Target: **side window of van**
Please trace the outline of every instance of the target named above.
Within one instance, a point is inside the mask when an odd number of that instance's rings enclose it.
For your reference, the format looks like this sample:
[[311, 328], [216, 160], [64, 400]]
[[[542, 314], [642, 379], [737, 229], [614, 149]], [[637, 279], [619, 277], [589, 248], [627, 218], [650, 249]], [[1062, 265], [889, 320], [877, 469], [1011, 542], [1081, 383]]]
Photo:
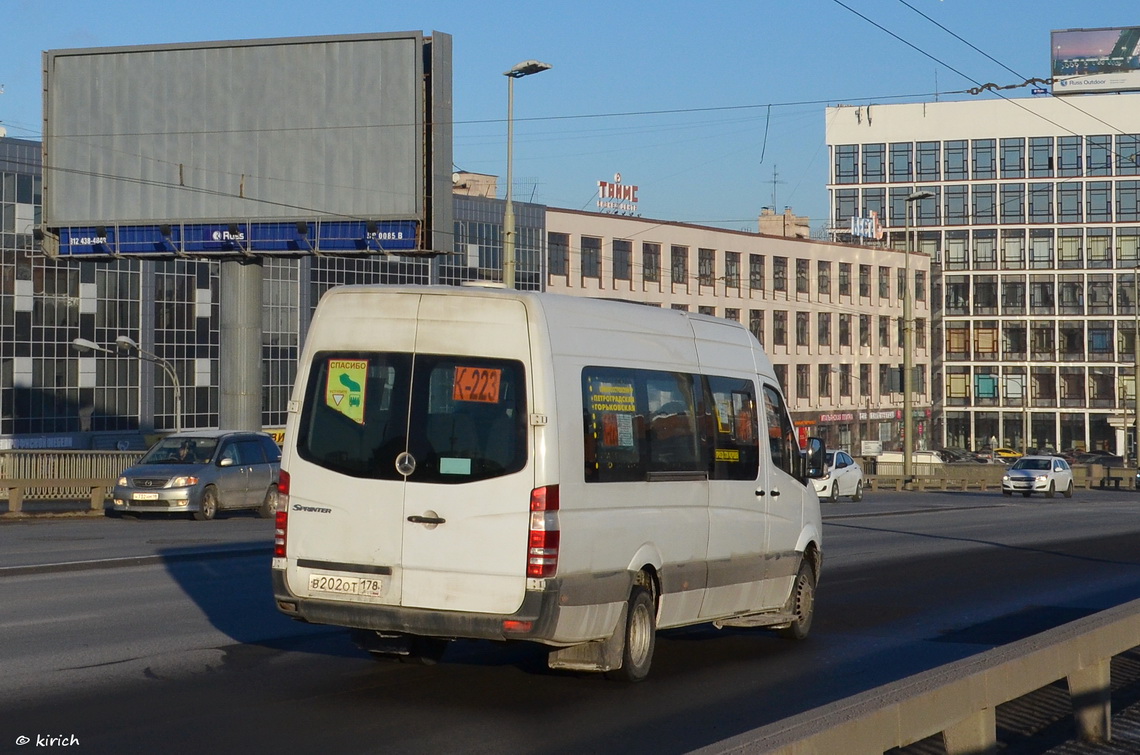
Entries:
[[798, 440], [782, 397], [777, 389], [768, 385], [763, 386], [768, 433], [768, 439], [773, 465], [796, 477], [800, 465]]
[[757, 425], [755, 387], [753, 381], [713, 376], [707, 379], [712, 398], [714, 432], [709, 432], [709, 437], [715, 438], [712, 462], [714, 479], [755, 480], [758, 472], [759, 443]]
[[582, 373], [585, 478], [588, 483], [654, 480], [654, 474], [682, 473], [705, 475], [713, 479], [756, 479], [758, 467], [759, 444], [754, 383], [748, 380], [659, 371], [588, 366]]

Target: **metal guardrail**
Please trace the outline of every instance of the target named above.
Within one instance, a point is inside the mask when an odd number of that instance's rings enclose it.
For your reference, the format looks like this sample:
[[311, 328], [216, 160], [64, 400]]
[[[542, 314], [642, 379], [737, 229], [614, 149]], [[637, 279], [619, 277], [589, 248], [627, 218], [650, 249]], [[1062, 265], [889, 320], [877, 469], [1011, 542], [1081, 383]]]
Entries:
[[9, 512], [20, 512], [24, 500], [90, 500], [92, 510], [101, 509], [121, 472], [142, 457], [144, 451], [116, 451], [10, 450], [0, 452], [0, 500], [7, 499]]
[[998, 751], [995, 711], [997, 706], [1022, 697], [1064, 678], [1067, 683], [1078, 735], [1083, 741], [1111, 742], [1111, 658], [1140, 646], [1140, 599], [1128, 603], [985, 652], [730, 738], [698, 750], [699, 755], [741, 755], [745, 753], [767, 753], [773, 755], [876, 755], [941, 734], [947, 755], [990, 755]]

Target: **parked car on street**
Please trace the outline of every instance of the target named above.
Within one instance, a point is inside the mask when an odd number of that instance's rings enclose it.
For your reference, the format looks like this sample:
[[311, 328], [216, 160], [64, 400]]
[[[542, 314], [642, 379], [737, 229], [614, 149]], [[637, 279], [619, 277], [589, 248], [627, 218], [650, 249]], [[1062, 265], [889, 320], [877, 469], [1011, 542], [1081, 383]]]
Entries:
[[1013, 449], [1004, 447], [998, 447], [993, 449], [993, 452], [996, 457], [1007, 459], [1014, 459], [1022, 457], [1021, 453]]
[[820, 498], [835, 502], [842, 496], [847, 496], [856, 502], [862, 500], [863, 484], [863, 474], [860, 465], [846, 452], [828, 450], [826, 454], [826, 462], [827, 472], [823, 477], [812, 480], [816, 493]]
[[1119, 467], [1124, 466], [1124, 460], [1122, 456], [1116, 455], [1106, 451], [1095, 450], [1079, 454], [1075, 457], [1075, 463], [1082, 464], [1100, 464], [1109, 467]]
[[1020, 492], [1024, 497], [1028, 497], [1034, 492], [1040, 492], [1051, 498], [1060, 490], [1067, 498], [1072, 496], [1074, 486], [1072, 469], [1063, 458], [1052, 456], [1024, 456], [1012, 463], [1002, 479], [1002, 491], [1004, 496], [1010, 496], [1015, 492]]
[[133, 466], [125, 470], [119, 478], [105, 512], [109, 517], [125, 513], [153, 512], [190, 514], [197, 520], [211, 520], [220, 510], [257, 509], [260, 517], [274, 516], [281, 454], [280, 449], [269, 435], [260, 432], [215, 430], [203, 430], [172, 434], [159, 441]]

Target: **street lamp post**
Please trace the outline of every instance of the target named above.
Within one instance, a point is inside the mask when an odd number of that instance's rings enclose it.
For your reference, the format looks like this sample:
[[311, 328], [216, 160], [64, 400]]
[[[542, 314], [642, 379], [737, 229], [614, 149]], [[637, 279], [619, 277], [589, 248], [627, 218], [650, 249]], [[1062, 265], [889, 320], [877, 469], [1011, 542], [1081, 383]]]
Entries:
[[912, 207], [916, 202], [934, 197], [934, 193], [927, 191], [915, 191], [906, 197], [904, 209], [905, 223], [905, 246], [903, 308], [904, 341], [903, 346], [903, 435], [903, 473], [905, 483], [909, 485], [912, 481], [913, 461], [913, 412], [912, 401], [913, 379], [913, 323], [912, 310], [913, 288], [910, 271], [910, 257], [912, 248], [911, 231], [911, 221]]
[[508, 288], [515, 288], [516, 269], [515, 234], [515, 218], [512, 199], [513, 191], [513, 85], [515, 79], [550, 69], [551, 65], [534, 60], [527, 60], [516, 65], [503, 74], [508, 77], [507, 149], [506, 183], [504, 219], [503, 270], [503, 283]]
[[[128, 351], [133, 351], [138, 358], [158, 364], [166, 373], [170, 379], [174, 390], [174, 410], [175, 432], [182, 432], [181, 385], [173, 365], [169, 361], [142, 349], [134, 340], [127, 336], [121, 335], [116, 338], [116, 346], [119, 352]], [[94, 351], [114, 355], [118, 352], [83, 338], [75, 338], [72, 342], [73, 347], [80, 351]]]

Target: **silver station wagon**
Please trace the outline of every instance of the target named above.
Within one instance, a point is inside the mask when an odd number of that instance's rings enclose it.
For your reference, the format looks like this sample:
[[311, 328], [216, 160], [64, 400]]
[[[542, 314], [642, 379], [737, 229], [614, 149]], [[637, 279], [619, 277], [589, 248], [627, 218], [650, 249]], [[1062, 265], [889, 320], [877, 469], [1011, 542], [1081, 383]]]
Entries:
[[108, 517], [131, 512], [188, 513], [198, 520], [210, 520], [221, 510], [256, 509], [261, 517], [274, 516], [281, 454], [280, 449], [269, 435], [260, 432], [215, 430], [204, 430], [179, 433], [165, 437], [149, 450], [138, 463], [124, 471], [117, 481], [111, 502], [105, 510]]

